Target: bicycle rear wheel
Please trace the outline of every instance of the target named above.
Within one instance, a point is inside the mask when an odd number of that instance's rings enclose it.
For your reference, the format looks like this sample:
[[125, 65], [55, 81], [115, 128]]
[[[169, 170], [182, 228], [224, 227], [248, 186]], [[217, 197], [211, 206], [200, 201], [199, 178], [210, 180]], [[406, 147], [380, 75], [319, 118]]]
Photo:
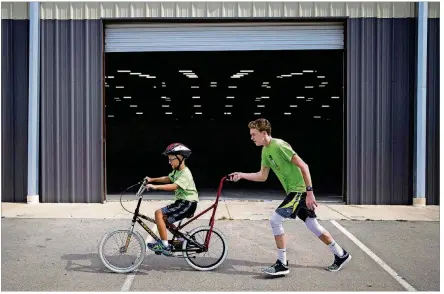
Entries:
[[[228, 251], [227, 241], [224, 235], [218, 229], [213, 227], [208, 250], [207, 252], [196, 253], [194, 249], [198, 248], [191, 242], [185, 240], [183, 244], [184, 256], [188, 264], [195, 269], [201, 271], [210, 271], [220, 266], [227, 257]], [[210, 226], [204, 226], [193, 229], [189, 234], [189, 238], [199, 244], [204, 245], [206, 236], [210, 230]]]
[[[146, 245], [144, 239], [139, 232], [135, 231], [132, 232], [127, 229], [119, 229], [107, 233], [102, 239], [99, 246], [99, 255], [104, 265], [110, 270], [117, 273], [127, 273], [133, 271], [138, 268], [145, 258], [146, 250]], [[126, 251], [124, 250], [127, 239], [127, 237], [131, 234], [130, 242]], [[109, 254], [110, 250], [114, 252], [114, 254]]]

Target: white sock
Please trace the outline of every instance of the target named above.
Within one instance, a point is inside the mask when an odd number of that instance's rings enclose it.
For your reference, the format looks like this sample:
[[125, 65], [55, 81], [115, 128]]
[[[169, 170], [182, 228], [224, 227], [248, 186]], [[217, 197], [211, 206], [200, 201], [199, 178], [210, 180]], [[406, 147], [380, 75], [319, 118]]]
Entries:
[[163, 245], [166, 247], [168, 247], [169, 243], [168, 244], [168, 240], [162, 240]]
[[342, 248], [333, 240], [334, 241], [330, 244], [328, 246], [332, 252], [334, 254], [340, 257], [342, 257], [344, 254], [344, 252]]
[[287, 264], [286, 255], [286, 249], [278, 249], [278, 259], [285, 265]]

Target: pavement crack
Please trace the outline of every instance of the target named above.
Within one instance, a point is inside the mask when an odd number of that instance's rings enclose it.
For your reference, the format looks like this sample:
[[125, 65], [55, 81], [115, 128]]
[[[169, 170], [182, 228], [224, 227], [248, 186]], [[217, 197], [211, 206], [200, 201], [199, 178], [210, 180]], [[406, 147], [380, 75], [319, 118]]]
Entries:
[[325, 206], [332, 210], [336, 212], [344, 217], [348, 220], [350, 220], [352, 219], [348, 217], [339, 211], [335, 209], [334, 209], [328, 205]]

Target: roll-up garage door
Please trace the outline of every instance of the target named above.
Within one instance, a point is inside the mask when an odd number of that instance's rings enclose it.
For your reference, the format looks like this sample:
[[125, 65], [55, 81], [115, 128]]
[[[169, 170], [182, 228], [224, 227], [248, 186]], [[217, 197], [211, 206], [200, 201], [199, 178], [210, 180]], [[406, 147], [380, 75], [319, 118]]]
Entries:
[[161, 24], [148, 24], [134, 23], [132, 24], [110, 24], [105, 26], [105, 52], [148, 52], [171, 51], [239, 51], [262, 50], [314, 50], [318, 49], [327, 50], [344, 49], [344, 29], [342, 23], [306, 23], [284, 24], [267, 24], [261, 23], [251, 24]]

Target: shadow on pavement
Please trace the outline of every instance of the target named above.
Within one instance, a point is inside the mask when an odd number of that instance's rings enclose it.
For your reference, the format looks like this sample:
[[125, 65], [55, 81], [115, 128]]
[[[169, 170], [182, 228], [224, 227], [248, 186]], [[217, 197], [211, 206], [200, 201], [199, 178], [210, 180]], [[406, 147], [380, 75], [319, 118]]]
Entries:
[[[196, 270], [191, 267], [181, 258], [177, 258], [161, 256], [151, 254], [146, 256], [145, 260], [138, 269], [135, 275], [148, 275], [150, 271], [175, 271], [192, 272]], [[90, 253], [86, 254], [70, 254], [62, 256], [62, 260], [67, 260], [65, 270], [70, 271], [97, 273], [113, 273], [104, 266], [101, 261], [98, 253]], [[244, 260], [230, 259], [227, 258], [222, 265], [221, 265], [212, 272], [233, 275], [250, 275], [257, 279], [268, 278], [275, 278], [273, 277], [265, 276], [260, 272], [260, 268], [271, 265], [274, 261], [267, 263], [257, 262]], [[325, 267], [321, 266], [306, 266], [290, 263], [290, 268], [308, 268], [325, 271]], [[233, 266], [246, 267], [251, 267], [247, 270], [239, 270]], [[90, 264], [84, 264], [86, 260]]]

